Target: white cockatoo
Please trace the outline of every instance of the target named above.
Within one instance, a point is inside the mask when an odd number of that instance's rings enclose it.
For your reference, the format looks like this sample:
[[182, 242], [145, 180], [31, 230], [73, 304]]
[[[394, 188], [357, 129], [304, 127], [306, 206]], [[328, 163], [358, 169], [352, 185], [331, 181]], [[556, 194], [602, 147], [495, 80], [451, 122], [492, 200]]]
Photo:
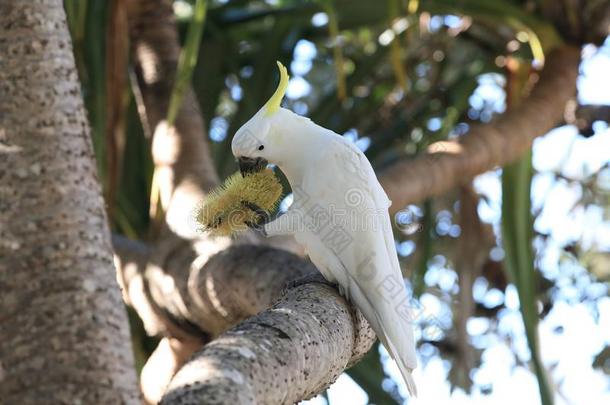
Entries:
[[327, 280], [338, 285], [340, 292], [360, 309], [391, 356], [396, 361], [410, 393], [416, 396], [416, 388], [411, 372], [417, 365], [409, 297], [400, 270], [388, 209], [391, 203], [378, 181], [369, 161], [358, 148], [343, 137], [307, 119], [279, 106], [289, 81], [286, 69], [279, 61], [280, 82], [276, 91], [266, 104], [246, 123], [237, 132], [232, 141], [232, 151], [238, 161], [242, 173], [260, 170], [270, 163], [275, 164], [287, 177], [293, 192], [293, 203], [287, 212], [263, 226], [263, 232], [268, 236], [292, 234]]

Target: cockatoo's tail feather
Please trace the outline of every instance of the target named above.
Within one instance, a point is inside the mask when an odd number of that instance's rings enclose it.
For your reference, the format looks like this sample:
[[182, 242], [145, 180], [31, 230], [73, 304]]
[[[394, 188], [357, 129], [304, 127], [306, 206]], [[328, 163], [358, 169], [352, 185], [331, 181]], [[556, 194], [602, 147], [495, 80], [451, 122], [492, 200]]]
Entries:
[[413, 369], [408, 366], [405, 362], [405, 359], [387, 337], [382, 326], [382, 330], [378, 335], [383, 333], [383, 338], [380, 337], [380, 339], [388, 351], [390, 355], [395, 361], [399, 369], [404, 381], [407, 386], [408, 391], [411, 396], [416, 397], [417, 395], [417, 388], [414, 380], [412, 376]]
[[201, 225], [203, 230], [214, 236], [228, 236], [248, 229], [248, 223], [255, 224], [260, 222], [260, 212], [257, 212], [250, 207], [257, 207], [269, 214], [276, 209], [282, 193], [282, 187], [271, 169], [267, 169], [241, 177], [241, 173], [236, 173], [229, 177], [222, 186], [211, 192], [203, 202], [197, 213], [197, 222]]
[[286, 67], [277, 60], [277, 65], [279, 69], [280, 75], [280, 80], [277, 89], [265, 105], [266, 109], [266, 114], [267, 116], [271, 115], [277, 111], [280, 107], [281, 102], [287, 89], [289, 78]]

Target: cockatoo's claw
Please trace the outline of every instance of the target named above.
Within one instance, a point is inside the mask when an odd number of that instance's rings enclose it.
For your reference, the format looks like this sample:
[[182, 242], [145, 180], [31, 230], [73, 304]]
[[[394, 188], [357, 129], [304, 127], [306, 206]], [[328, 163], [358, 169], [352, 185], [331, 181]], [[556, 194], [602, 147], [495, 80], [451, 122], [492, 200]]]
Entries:
[[264, 237], [267, 237], [268, 236], [266, 231], [264, 227], [264, 225], [259, 224], [255, 224], [249, 221], [244, 221], [245, 225], [249, 228], [260, 232]]
[[222, 216], [217, 216], [219, 217], [214, 218], [213, 222], [211, 222], [208, 226], [208, 227], [213, 229], [218, 227], [222, 224], [223, 220]]
[[264, 210], [257, 205], [251, 202], [247, 201], [241, 201], [241, 205], [253, 211], [257, 216], [257, 220], [254, 222], [249, 221], [245, 221], [246, 226], [251, 229], [261, 232], [263, 236], [268, 237], [267, 233], [263, 225], [268, 222], [269, 218], [269, 214]]
[[[241, 205], [251, 210], [256, 214], [258, 218], [254, 225], [261, 227], [260, 226], [268, 222], [269, 218], [270, 218], [269, 213], [257, 205], [251, 202], [247, 201], [241, 201]], [[249, 222], [245, 222], [250, 228]]]
[[311, 271], [303, 276], [289, 281], [285, 284], [281, 295], [283, 295], [286, 290], [297, 287], [304, 284], [313, 283], [324, 284], [336, 288], [337, 285], [326, 280], [319, 271]]

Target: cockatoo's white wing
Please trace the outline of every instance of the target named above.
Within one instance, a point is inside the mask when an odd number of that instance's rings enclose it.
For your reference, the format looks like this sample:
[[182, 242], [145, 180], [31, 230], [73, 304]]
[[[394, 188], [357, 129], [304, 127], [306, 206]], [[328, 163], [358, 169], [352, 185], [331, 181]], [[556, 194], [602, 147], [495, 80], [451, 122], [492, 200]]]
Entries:
[[[348, 222], [338, 224], [348, 235], [351, 241], [339, 250], [330, 241], [328, 229], [308, 233], [303, 241], [311, 259], [325, 276], [329, 274], [338, 282], [346, 297], [353, 301], [363, 313], [390, 354], [396, 361], [411, 393], [415, 395], [416, 389], [410, 373], [416, 366], [415, 346], [409, 308], [409, 302], [399, 266], [388, 211], [390, 202], [380, 185], [368, 160], [353, 144], [337, 136], [330, 145], [326, 145], [318, 160], [312, 164], [313, 170], [304, 178], [303, 189], [309, 193], [308, 198], [313, 202], [323, 202], [333, 205], [336, 210], [353, 210], [360, 219], [366, 219], [366, 223], [354, 223], [353, 216], [348, 215]], [[320, 168], [330, 176], [320, 177]]]
[[[365, 172], [366, 176], [362, 178], [362, 181], [366, 181], [368, 185], [376, 205], [380, 209], [387, 209], [391, 206], [392, 202], [389, 198], [377, 179], [375, 172], [368, 160], [356, 145], [350, 142], [344, 141], [345, 146], [350, 150], [345, 152], [353, 156], [351, 160], [358, 164]], [[391, 222], [389, 215], [383, 215], [379, 217], [382, 221], [384, 238], [388, 255], [394, 268], [401, 274], [400, 265], [398, 260]]]

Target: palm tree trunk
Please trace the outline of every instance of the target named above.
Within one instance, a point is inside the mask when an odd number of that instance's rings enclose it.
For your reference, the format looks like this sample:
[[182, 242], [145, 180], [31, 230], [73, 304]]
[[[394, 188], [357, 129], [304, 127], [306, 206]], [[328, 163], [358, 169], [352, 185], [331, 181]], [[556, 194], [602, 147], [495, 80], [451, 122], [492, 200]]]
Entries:
[[0, 323], [0, 399], [6, 404], [57, 403], [109, 404], [140, 403], [126, 313], [116, 281], [106, 217], [99, 187], [91, 142], [62, 1], [58, 0], [5, 0], [0, 3]]

